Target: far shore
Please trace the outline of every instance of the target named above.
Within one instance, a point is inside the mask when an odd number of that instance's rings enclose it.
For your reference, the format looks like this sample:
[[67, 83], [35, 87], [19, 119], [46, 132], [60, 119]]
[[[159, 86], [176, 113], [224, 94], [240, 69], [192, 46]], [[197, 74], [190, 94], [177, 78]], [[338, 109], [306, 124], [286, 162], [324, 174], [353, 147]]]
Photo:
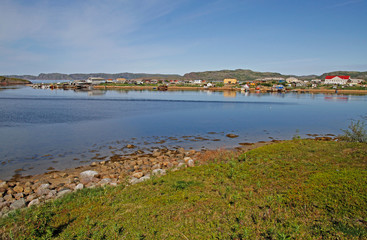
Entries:
[[[367, 90], [358, 90], [336, 89], [338, 90], [332, 89], [326, 89], [320, 88], [322, 89], [296, 89], [288, 90], [285, 92], [308, 93], [317, 93], [336, 94], [334, 93], [341, 94], [367, 94]], [[241, 91], [241, 88], [234, 88], [229, 86], [227, 87], [212, 87], [208, 88], [200, 87], [191, 87], [173, 86], [169, 86], [167, 90], [170, 91], [193, 91], [198, 90], [221, 91]], [[92, 88], [99, 89], [116, 89], [137, 90], [153, 90], [157, 88], [157, 86], [109, 86], [97, 85]], [[262, 88], [259, 90], [255, 90], [255, 88], [249, 88], [249, 92], [253, 93], [254, 92], [259, 92], [263, 93], [270, 92], [273, 90], [270, 88]]]

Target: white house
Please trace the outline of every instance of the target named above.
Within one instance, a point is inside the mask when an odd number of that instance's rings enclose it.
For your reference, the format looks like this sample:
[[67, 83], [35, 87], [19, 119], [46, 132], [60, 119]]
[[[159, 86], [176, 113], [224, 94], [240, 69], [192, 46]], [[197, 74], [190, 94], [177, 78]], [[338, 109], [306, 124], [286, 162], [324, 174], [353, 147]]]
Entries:
[[104, 78], [98, 77], [89, 77], [86, 81], [86, 82], [91, 84], [93, 85], [97, 85], [103, 83], [107, 82], [106, 81]]
[[343, 85], [346, 85], [349, 80], [350, 80], [350, 76], [327, 76], [326, 75], [325, 80], [324, 84]]
[[194, 80], [193, 83], [196, 84], [202, 84], [202, 80]]
[[294, 77], [290, 77], [285, 80], [287, 83], [296, 83], [300, 82], [300, 80]]

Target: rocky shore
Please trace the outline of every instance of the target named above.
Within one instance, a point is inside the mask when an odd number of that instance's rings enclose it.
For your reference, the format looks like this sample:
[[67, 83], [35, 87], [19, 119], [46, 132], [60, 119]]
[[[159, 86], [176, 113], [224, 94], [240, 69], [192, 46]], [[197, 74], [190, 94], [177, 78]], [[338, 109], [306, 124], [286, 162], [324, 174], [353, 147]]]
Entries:
[[[91, 188], [108, 186], [116, 186], [120, 184], [129, 185], [133, 185], [149, 179], [153, 176], [165, 175], [169, 171], [175, 171], [185, 168], [207, 163], [207, 156], [211, 154], [215, 156], [215, 152], [221, 150], [208, 150], [204, 149], [200, 151], [179, 148], [173, 149], [161, 148], [149, 153], [139, 150], [129, 155], [114, 155], [107, 161], [92, 162], [91, 164], [61, 171], [53, 171], [37, 175], [14, 178], [8, 181], [4, 181], [0, 180], [0, 217], [6, 215], [10, 211], [40, 204], [63, 196], [66, 194], [80, 190], [84, 188]], [[279, 140], [273, 140], [271, 141], [260, 141], [256, 143], [239, 143], [239, 146], [231, 150], [241, 153], [266, 145], [281, 141]], [[318, 134], [308, 134], [313, 139], [321, 141], [336, 141], [339, 139], [330, 133], [329, 136], [318, 137]], [[137, 148], [133, 144], [125, 146], [132, 149]], [[229, 137], [238, 137], [234, 133]]]
[[[183, 147], [176, 150], [162, 149], [157, 149], [151, 153], [147, 154], [142, 153], [129, 156], [122, 156], [116, 155], [111, 157], [109, 161], [92, 162], [92, 164], [62, 171], [55, 171], [29, 177], [23, 177], [16, 180], [0, 181], [0, 216], [6, 215], [9, 211], [32, 206], [64, 196], [66, 194], [85, 188], [91, 188], [100, 187], [108, 185], [115, 186], [119, 184], [132, 185], [146, 180], [155, 175], [164, 175], [168, 171], [175, 171], [179, 169], [193, 166], [202, 163], [199, 156], [202, 152], [192, 150], [186, 151]], [[126, 147], [134, 148], [135, 146], [131, 145]]]

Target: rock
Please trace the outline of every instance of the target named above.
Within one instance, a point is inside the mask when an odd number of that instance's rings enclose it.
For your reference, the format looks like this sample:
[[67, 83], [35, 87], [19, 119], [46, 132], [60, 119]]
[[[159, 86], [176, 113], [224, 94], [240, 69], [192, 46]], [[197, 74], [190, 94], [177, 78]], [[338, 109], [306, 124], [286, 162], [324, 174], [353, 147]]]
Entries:
[[14, 210], [17, 209], [24, 208], [26, 206], [26, 202], [25, 202], [24, 198], [22, 198], [20, 199], [15, 201], [10, 205], [10, 209]]
[[154, 165], [153, 165], [151, 169], [153, 170], [158, 169], [162, 168], [161, 167], [161, 165], [160, 164], [156, 164]]
[[31, 194], [33, 192], [31, 188], [29, 187], [25, 187], [24, 190], [24, 194]]
[[51, 199], [55, 198], [55, 197], [57, 193], [57, 191], [55, 190], [50, 190], [48, 194], [46, 195], [45, 199]]
[[73, 189], [76, 190], [80, 190], [84, 188], [84, 185], [81, 183], [80, 183]]
[[184, 163], [178, 163], [177, 167], [178, 169], [186, 167], [186, 164]]
[[186, 163], [190, 160], [191, 160], [193, 159], [189, 157], [185, 157], [184, 160]]
[[93, 181], [93, 178], [98, 175], [98, 172], [96, 171], [88, 170], [80, 173], [80, 177], [82, 182], [87, 183]]
[[24, 194], [22, 193], [18, 193], [14, 195], [15, 200], [16, 199], [19, 199], [24, 198]]
[[93, 167], [97, 166], [99, 164], [96, 162], [92, 162], [91, 165]]
[[139, 179], [140, 180], [145, 181], [150, 179], [150, 176], [144, 176]]
[[57, 198], [63, 197], [64, 195], [73, 192], [69, 189], [64, 189], [66, 190], [63, 190], [57, 193]]
[[231, 138], [235, 138], [239, 137], [239, 135], [233, 134], [227, 134], [226, 137]]
[[143, 179], [139, 179], [134, 177], [132, 177], [129, 182], [130, 182], [131, 186], [132, 185], [145, 181]]
[[165, 175], [166, 174], [166, 170], [162, 169], [155, 169], [152, 171], [152, 175]]
[[68, 174], [66, 173], [60, 173], [60, 175], [59, 173], [60, 177], [64, 178], [68, 176]]
[[109, 178], [104, 178], [98, 183], [102, 186], [104, 186], [112, 182], [113, 181]]
[[195, 165], [194, 160], [190, 159], [187, 163], [187, 166], [190, 167], [194, 167]]
[[131, 149], [132, 149], [136, 147], [135, 145], [129, 144], [125, 147]]
[[18, 193], [22, 193], [24, 189], [22, 186], [17, 186], [13, 188], [14, 191]]
[[0, 205], [0, 209], [5, 208], [3, 207], [8, 207], [10, 204], [11, 203], [4, 201], [6, 202], [1, 202]]
[[6, 182], [1, 182], [0, 184], [0, 188], [8, 189], [9, 186], [8, 185]]
[[36, 192], [38, 196], [41, 196], [48, 195], [51, 190], [49, 189], [38, 189]]
[[5, 201], [8, 201], [9, 202], [14, 200], [13, 196], [9, 194], [3, 197]]
[[34, 194], [27, 196], [26, 201], [29, 202], [37, 198], [35, 194]]
[[40, 204], [40, 200], [37, 198], [38, 199], [33, 199], [33, 200], [29, 202], [28, 207], [32, 207], [31, 206]]
[[144, 175], [142, 172], [136, 172], [132, 174], [132, 176], [139, 179], [140, 178]]

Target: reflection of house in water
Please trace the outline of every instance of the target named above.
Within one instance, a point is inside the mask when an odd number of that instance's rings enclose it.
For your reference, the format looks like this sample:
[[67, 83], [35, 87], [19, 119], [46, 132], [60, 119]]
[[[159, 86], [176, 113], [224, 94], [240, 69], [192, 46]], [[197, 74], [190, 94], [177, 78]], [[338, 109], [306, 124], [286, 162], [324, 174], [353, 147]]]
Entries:
[[236, 91], [223, 91], [223, 96], [226, 97], [236, 97]]
[[86, 91], [88, 92], [88, 96], [94, 96], [105, 95], [106, 93], [106, 91], [104, 90], [92, 90], [90, 91]]

